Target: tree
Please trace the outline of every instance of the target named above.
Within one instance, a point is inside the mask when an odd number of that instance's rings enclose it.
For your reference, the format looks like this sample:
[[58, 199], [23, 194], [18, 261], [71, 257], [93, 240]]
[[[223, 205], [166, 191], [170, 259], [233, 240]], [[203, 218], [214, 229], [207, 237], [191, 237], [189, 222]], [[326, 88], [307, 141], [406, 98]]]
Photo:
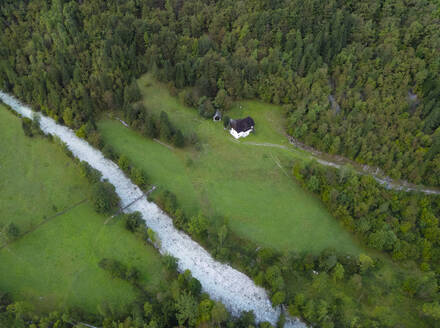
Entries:
[[140, 212], [135, 212], [133, 213], [127, 214], [124, 216], [125, 220], [125, 225], [126, 229], [132, 232], [134, 232], [138, 230], [140, 226], [145, 226], [145, 222], [142, 218], [142, 216]]
[[286, 297], [284, 292], [280, 291], [277, 291], [271, 298], [272, 304], [273, 306], [277, 306], [283, 303], [284, 302]]
[[90, 166], [91, 165], [84, 161], [81, 161], [80, 165], [80, 169], [81, 173], [89, 182], [93, 184], [99, 182], [102, 176], [101, 172], [97, 170]]
[[198, 322], [201, 323], [205, 323], [210, 321], [211, 319], [211, 312], [214, 305], [214, 303], [212, 300], [208, 299], [203, 299], [199, 304], [198, 309], [199, 317]]
[[148, 320], [153, 312], [153, 308], [150, 302], [146, 301], [148, 302], [145, 302], [143, 307], [144, 313], [144, 317]]
[[191, 218], [188, 224], [188, 231], [192, 234], [197, 235], [195, 236], [200, 236], [207, 231], [208, 225], [208, 221], [200, 212], [198, 215]]
[[374, 266], [374, 262], [372, 258], [365, 254], [360, 254], [359, 256], [359, 260], [361, 272], [362, 273], [364, 274], [368, 272], [368, 270]]
[[229, 315], [228, 312], [225, 307], [221, 302], [215, 302], [213, 308], [212, 306], [211, 315], [212, 321], [214, 325], [219, 326], [228, 319]]
[[312, 301], [311, 299], [307, 301], [304, 307], [303, 314], [306, 319], [310, 321], [313, 321], [315, 317], [315, 312], [314, 307], [315, 309], [315, 304], [313, 300]]
[[225, 128], [228, 128], [230, 123], [230, 117], [226, 115], [223, 117], [223, 124]]
[[128, 84], [124, 89], [124, 104], [130, 104], [138, 101], [142, 99], [142, 95], [136, 81], [132, 81], [129, 86]]
[[119, 197], [115, 191], [115, 187], [107, 181], [99, 182], [94, 184], [92, 188], [91, 201], [95, 209], [98, 213], [105, 214], [110, 214], [118, 209], [120, 201]]
[[220, 246], [220, 248], [223, 247], [223, 243], [227, 237], [228, 229], [226, 225], [224, 225], [219, 229], [218, 234], [218, 239]]
[[118, 162], [118, 166], [120, 167], [122, 171], [127, 172], [129, 172], [130, 168], [130, 164], [129, 160], [125, 155], [121, 155], [119, 158]]
[[175, 134], [174, 137], [174, 145], [179, 148], [182, 148], [184, 145], [184, 138], [182, 133], [180, 129], [178, 129]]
[[440, 304], [437, 302], [433, 302], [431, 303], [427, 303], [423, 304], [422, 310], [424, 314], [431, 317], [436, 320], [440, 320]]
[[146, 187], [147, 185], [148, 180], [147, 176], [144, 172], [144, 171], [136, 167], [132, 167], [130, 171], [130, 176], [133, 182], [137, 185], [142, 189]]
[[196, 300], [191, 294], [184, 292], [180, 294], [176, 302], [176, 311], [177, 309], [176, 317], [180, 326], [186, 324], [191, 327], [196, 325], [198, 313], [198, 308]]
[[219, 90], [214, 100], [214, 105], [218, 108], [222, 110], [226, 110], [230, 109], [232, 103], [230, 98], [227, 94], [227, 93], [224, 89], [220, 89], [222, 90]]
[[211, 118], [215, 114], [215, 110], [210, 99], [209, 99], [205, 97], [201, 98], [198, 109], [199, 110], [199, 114], [205, 118]]
[[339, 263], [337, 263], [333, 269], [332, 272], [332, 277], [335, 282], [343, 279], [345, 270], [344, 271], [344, 267]]
[[160, 135], [161, 139], [168, 141], [170, 141], [172, 137], [173, 133], [173, 128], [170, 121], [169, 120], [167, 112], [161, 111], [160, 116], [160, 121], [159, 125], [160, 131]]
[[20, 231], [18, 227], [15, 223], [11, 222], [3, 229], [3, 233], [5, 233], [7, 241], [11, 241], [15, 239], [19, 236], [20, 232]]
[[32, 121], [28, 118], [23, 118], [22, 121], [22, 128], [24, 132], [25, 135], [29, 137], [33, 137], [32, 125]]

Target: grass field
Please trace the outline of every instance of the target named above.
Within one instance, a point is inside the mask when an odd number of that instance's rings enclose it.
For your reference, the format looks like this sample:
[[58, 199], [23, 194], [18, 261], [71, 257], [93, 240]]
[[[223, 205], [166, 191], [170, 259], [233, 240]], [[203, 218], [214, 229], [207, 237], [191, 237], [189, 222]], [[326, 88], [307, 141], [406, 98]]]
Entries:
[[[125, 229], [122, 222], [114, 221], [104, 226], [105, 218], [95, 213], [91, 205], [86, 202], [43, 224], [34, 231], [18, 239], [0, 250], [0, 290], [11, 292], [15, 299], [31, 301], [39, 311], [51, 310], [74, 306], [90, 311], [97, 311], [100, 304], [108, 303], [116, 310], [121, 310], [136, 298], [136, 291], [125, 281], [111, 279], [109, 274], [98, 267], [98, 262], [105, 257], [117, 259], [129, 266], [136, 266], [142, 273], [141, 284], [151, 289], [161, 283], [162, 268], [159, 255], [153, 248], [146, 246], [132, 234]], [[0, 106], [0, 227], [14, 221], [23, 233], [57, 212], [89, 196], [90, 187], [86, 180], [81, 177], [77, 165], [70, 159], [54, 144], [43, 138], [26, 138], [22, 132], [20, 120]]]
[[151, 111], [158, 113], [162, 110], [168, 112], [171, 122], [186, 134], [196, 131], [204, 147], [200, 153], [192, 149], [171, 150], [124, 127], [118, 120], [104, 119], [100, 121], [99, 128], [106, 142], [111, 144], [118, 152], [126, 155], [135, 165], [144, 169], [150, 177], [151, 183], [170, 190], [176, 194], [181, 205], [187, 213], [194, 215], [200, 209], [210, 218], [218, 216], [226, 218], [231, 228], [240, 235], [253, 240], [262, 245], [271, 246], [281, 249], [291, 249], [313, 251], [319, 251], [327, 247], [334, 247], [347, 252], [357, 253], [359, 248], [351, 236], [341, 228], [325, 209], [317, 198], [305, 192], [295, 183], [290, 175], [289, 163], [293, 157], [306, 158], [304, 153], [273, 147], [254, 146], [248, 142], [262, 143], [266, 142], [289, 146], [282, 132], [282, 115], [279, 110], [257, 102], [240, 102], [228, 114], [235, 118], [251, 115], [256, 123], [256, 134], [237, 143], [223, 128], [222, 124], [200, 118], [195, 110], [182, 106], [176, 98], [171, 97], [166, 89], [146, 75], [139, 80], [145, 103]]

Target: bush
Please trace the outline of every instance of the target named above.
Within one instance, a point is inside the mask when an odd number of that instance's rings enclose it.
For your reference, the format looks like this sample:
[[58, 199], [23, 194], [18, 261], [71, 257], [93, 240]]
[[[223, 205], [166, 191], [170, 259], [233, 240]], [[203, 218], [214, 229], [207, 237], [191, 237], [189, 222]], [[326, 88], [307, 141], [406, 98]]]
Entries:
[[145, 222], [142, 218], [142, 216], [140, 212], [135, 212], [133, 213], [124, 215], [126, 229], [133, 232], [137, 231], [141, 227], [145, 227]]
[[94, 207], [97, 212], [103, 214], [110, 214], [118, 209], [120, 201], [119, 197], [116, 193], [113, 185], [106, 181], [102, 182], [98, 182], [93, 185], [92, 189], [92, 193], [91, 200]]
[[99, 262], [99, 266], [103, 269], [109, 272], [113, 278], [116, 278], [125, 279], [126, 269], [126, 268], [121, 262], [117, 261], [117, 260], [104, 258]]
[[179, 130], [178, 129], [174, 137], [174, 146], [180, 148], [184, 147], [184, 138], [182, 132]]
[[228, 128], [230, 123], [230, 117], [226, 115], [226, 116], [223, 117], [223, 124], [225, 128]]
[[147, 188], [148, 179], [146, 174], [140, 169], [133, 167], [132, 166], [130, 173], [130, 177], [133, 182], [142, 189], [144, 189], [146, 186]]
[[87, 162], [83, 161], [81, 161], [80, 164], [80, 169], [81, 173], [89, 182], [93, 184], [98, 182], [101, 180], [102, 174], [97, 170], [90, 166]]
[[105, 144], [103, 148], [102, 147], [102, 152], [105, 157], [113, 161], [117, 159], [117, 156], [113, 148], [109, 144]]
[[18, 237], [20, 232], [18, 226], [11, 222], [3, 229], [3, 232], [6, 236], [7, 241], [11, 241], [17, 238]]
[[121, 279], [126, 280], [134, 284], [137, 283], [141, 275], [139, 270], [134, 267], [127, 267], [123, 264], [117, 260], [105, 258], [100, 261], [98, 265], [103, 269], [107, 271], [111, 274], [112, 278], [117, 278]]
[[25, 135], [29, 137], [33, 137], [32, 127], [32, 123], [31, 119], [27, 118], [23, 118], [22, 121], [22, 128], [24, 132]]

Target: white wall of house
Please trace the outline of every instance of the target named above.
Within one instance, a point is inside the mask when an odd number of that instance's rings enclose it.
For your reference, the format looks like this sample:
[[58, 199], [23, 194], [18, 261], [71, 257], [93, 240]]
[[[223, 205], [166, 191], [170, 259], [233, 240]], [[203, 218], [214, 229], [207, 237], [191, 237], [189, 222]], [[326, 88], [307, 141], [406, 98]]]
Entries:
[[237, 139], [248, 136], [252, 130], [253, 129], [246, 130], [248, 131], [239, 132], [239, 133], [232, 128], [230, 130], [230, 134], [236, 139]]

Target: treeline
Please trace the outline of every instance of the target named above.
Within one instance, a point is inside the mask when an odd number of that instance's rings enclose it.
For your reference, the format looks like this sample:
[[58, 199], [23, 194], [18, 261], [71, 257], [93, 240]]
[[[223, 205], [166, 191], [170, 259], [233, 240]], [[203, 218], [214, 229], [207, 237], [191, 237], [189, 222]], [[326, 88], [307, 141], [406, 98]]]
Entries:
[[138, 293], [137, 299], [125, 309], [115, 309], [107, 303], [103, 303], [98, 306], [98, 314], [90, 313], [79, 308], [75, 308], [47, 313], [43, 313], [35, 309], [32, 304], [25, 301], [14, 301], [8, 293], [0, 292], [0, 327], [18, 327], [41, 328], [54, 327], [61, 328], [82, 327], [81, 322], [105, 328], [123, 327], [140, 328], [164, 328], [181, 326], [188, 327], [219, 327], [238, 328], [261, 327], [267, 328], [272, 326], [266, 323], [256, 325], [253, 313], [249, 312], [244, 313], [238, 318], [232, 318], [222, 303], [211, 300], [207, 294], [202, 293], [200, 283], [192, 277], [189, 271], [179, 274], [176, 270], [176, 260], [169, 256], [163, 256], [163, 262], [165, 266], [164, 278], [167, 282], [154, 291], [147, 291], [138, 283], [140, 274], [136, 268], [127, 268], [123, 263], [110, 259], [104, 259], [99, 262], [99, 266], [110, 273], [116, 279], [123, 279], [131, 283]]
[[318, 195], [332, 214], [349, 230], [362, 237], [366, 244], [371, 247], [389, 253], [395, 261], [415, 261], [419, 263], [422, 270], [427, 271], [433, 270], [440, 277], [440, 195], [426, 195], [422, 193], [414, 192], [408, 193], [387, 189], [382, 186], [370, 176], [359, 175], [348, 168], [338, 169], [324, 167], [315, 162], [304, 163], [296, 162], [293, 168], [293, 173], [296, 179], [308, 190]]
[[175, 146], [176, 147], [180, 148], [184, 147], [186, 142], [181, 130], [175, 127], [170, 121], [167, 113], [162, 110], [158, 119], [151, 114], [149, 114], [143, 103], [138, 103], [133, 105], [129, 105], [124, 112], [124, 117], [127, 123], [136, 130], [140, 132], [144, 136], [151, 138], [158, 138]]
[[[252, 277], [255, 283], [268, 289], [273, 306], [284, 305], [290, 315], [299, 317], [313, 326], [330, 328], [335, 327], [382, 327], [410, 326], [416, 323], [429, 327], [440, 318], [437, 311], [440, 310], [438, 288], [438, 274], [429, 268], [436, 265], [432, 260], [429, 265], [422, 265], [423, 271], [415, 269], [400, 269], [396, 267], [390, 272], [390, 263], [380, 258], [362, 254], [356, 256], [329, 249], [317, 254], [291, 251], [282, 252], [258, 245], [248, 240], [242, 239], [229, 229], [227, 221], [223, 218], [206, 218], [203, 213], [193, 216], [186, 215], [180, 206], [175, 195], [167, 190], [163, 190], [154, 196], [154, 201], [173, 218], [174, 225], [187, 233], [205, 247], [218, 260], [227, 262]], [[405, 307], [409, 312], [411, 320], [404, 316], [395, 316]], [[387, 280], [383, 279], [383, 273], [387, 272]], [[386, 306], [376, 306], [387, 302]], [[413, 268], [409, 263], [406, 267]]]

